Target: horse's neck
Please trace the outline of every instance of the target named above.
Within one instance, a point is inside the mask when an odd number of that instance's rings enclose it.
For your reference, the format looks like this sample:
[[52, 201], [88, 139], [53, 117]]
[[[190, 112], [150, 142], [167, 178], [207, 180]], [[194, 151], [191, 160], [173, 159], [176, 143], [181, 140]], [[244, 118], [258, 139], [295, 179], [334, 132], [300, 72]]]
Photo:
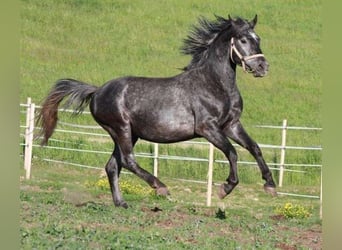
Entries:
[[212, 80], [216, 82], [229, 96], [236, 97], [240, 95], [239, 92], [236, 82], [236, 65], [231, 63], [228, 56], [224, 57], [221, 58], [221, 59], [213, 57], [208, 64], [208, 71], [211, 72]]

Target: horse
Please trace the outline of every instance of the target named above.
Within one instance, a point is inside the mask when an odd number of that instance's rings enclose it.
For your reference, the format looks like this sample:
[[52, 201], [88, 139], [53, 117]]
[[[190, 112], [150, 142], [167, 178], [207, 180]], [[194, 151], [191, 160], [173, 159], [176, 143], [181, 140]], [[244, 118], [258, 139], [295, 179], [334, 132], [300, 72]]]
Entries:
[[198, 17], [198, 25], [193, 25], [183, 43], [181, 50], [183, 54], [192, 56], [189, 64], [176, 76], [159, 78], [152, 77], [127, 76], [109, 80], [100, 87], [73, 79], [68, 78], [57, 80], [45, 99], [38, 114], [37, 124], [41, 124], [42, 146], [47, 144], [56, 126], [58, 118], [58, 108], [63, 100], [65, 109], [72, 106], [76, 114], [81, 113], [88, 105], [93, 118], [102, 128], [108, 132], [114, 143], [114, 149], [105, 167], [111, 191], [113, 202], [116, 207], [128, 208], [128, 204], [124, 200], [120, 191], [119, 182], [120, 170], [124, 168], [132, 172], [145, 181], [155, 190], [157, 195], [166, 196], [170, 194], [165, 184], [156, 177], [139, 166], [135, 159], [133, 149], [138, 139], [159, 143], [172, 143], [197, 138], [204, 138], [222, 151], [228, 160], [230, 168], [227, 180], [218, 188], [218, 195], [221, 200], [233, 191], [239, 182], [237, 170], [237, 152], [231, 143], [230, 139], [249, 151], [256, 161], [261, 172], [262, 178], [265, 182], [264, 190], [273, 195], [277, 195], [275, 182], [258, 145], [247, 133], [240, 122], [240, 118], [243, 108], [243, 102], [236, 81], [236, 67], [241, 66], [244, 71], [251, 74], [255, 77], [262, 77], [267, 74], [269, 65], [260, 47], [260, 37], [255, 33], [254, 29], [257, 23], [257, 15], [250, 21], [241, 17], [227, 18], [215, 15], [215, 19], [211, 21], [203, 17]]

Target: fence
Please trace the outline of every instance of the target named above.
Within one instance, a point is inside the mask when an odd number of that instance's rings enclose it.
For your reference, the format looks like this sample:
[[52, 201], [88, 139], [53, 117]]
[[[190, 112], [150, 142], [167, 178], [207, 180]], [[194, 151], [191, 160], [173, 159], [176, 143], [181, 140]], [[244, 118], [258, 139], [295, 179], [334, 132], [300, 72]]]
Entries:
[[[322, 150], [321, 146], [310, 147], [296, 146], [290, 146], [286, 145], [287, 130], [323, 130], [320, 128], [298, 127], [291, 127], [287, 125], [287, 120], [284, 120], [282, 126], [274, 126], [264, 125], [255, 127], [271, 129], [281, 129], [281, 145], [269, 145], [259, 144], [260, 148], [271, 148], [280, 150], [280, 159], [279, 163], [273, 163], [271, 169], [279, 171], [279, 175], [278, 186], [282, 188], [285, 171], [296, 171], [285, 168], [293, 165], [309, 167], [318, 167], [322, 169], [322, 164], [286, 164], [286, 149], [301, 150]], [[214, 163], [228, 163], [228, 161], [220, 160], [214, 158], [214, 148], [212, 144], [205, 142], [188, 141], [187, 143], [208, 145], [208, 158], [181, 157], [177, 156], [163, 155], [159, 154], [159, 144], [153, 142], [153, 153], [144, 153], [136, 154], [136, 157], [145, 157], [153, 159], [153, 173], [156, 177], [158, 174], [159, 159], [208, 162], [207, 189], [207, 199], [206, 203], [209, 207], [211, 204], [211, 200], [213, 181], [213, 167]], [[26, 108], [26, 125], [20, 127], [25, 129], [25, 141], [22, 145], [24, 148], [24, 166], [26, 173], [26, 178], [29, 179], [31, 171], [32, 148], [39, 146], [33, 144], [34, 124], [35, 116], [35, 109], [41, 107], [37, 107], [31, 101], [29, 97], [26, 104], [20, 104], [20, 106]], [[46, 147], [62, 150], [71, 150], [77, 152], [111, 154], [112, 152], [99, 151], [79, 149], [46, 146]], [[109, 136], [101, 133], [94, 133], [81, 131], [57, 129], [55, 130], [64, 133], [82, 134], [92, 136]], [[322, 203], [322, 178], [320, 182], [321, 186], [319, 195], [312, 195], [285, 193], [280, 193], [278, 194], [297, 196], [312, 198], [319, 198]], [[64, 123], [64, 124], [75, 128], [94, 129], [101, 128], [98, 126], [80, 125]], [[68, 164], [84, 167], [93, 167], [75, 163], [70, 163]], [[238, 163], [251, 164], [255, 164], [255, 162], [240, 162]], [[66, 112], [74, 112], [69, 110], [59, 110]], [[52, 159], [43, 159], [47, 161], [56, 161]], [[84, 114], [89, 114], [89, 112], [84, 112]]]

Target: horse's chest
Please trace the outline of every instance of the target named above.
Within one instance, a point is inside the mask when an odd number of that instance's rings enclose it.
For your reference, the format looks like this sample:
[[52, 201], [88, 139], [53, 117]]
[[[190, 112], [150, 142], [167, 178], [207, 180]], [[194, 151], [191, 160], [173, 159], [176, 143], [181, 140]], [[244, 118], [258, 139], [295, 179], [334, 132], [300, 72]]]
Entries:
[[242, 110], [242, 99], [240, 98], [233, 98], [235, 99], [230, 99], [226, 101], [224, 106], [223, 111], [221, 115], [221, 121], [224, 123], [235, 121], [239, 120], [241, 116]]

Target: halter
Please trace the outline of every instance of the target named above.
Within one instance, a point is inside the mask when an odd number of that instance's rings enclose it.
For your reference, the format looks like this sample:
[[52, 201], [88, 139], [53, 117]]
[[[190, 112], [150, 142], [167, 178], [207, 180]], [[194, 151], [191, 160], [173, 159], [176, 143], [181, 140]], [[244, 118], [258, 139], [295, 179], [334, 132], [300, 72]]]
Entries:
[[232, 61], [236, 64], [236, 63], [233, 59], [233, 51], [237, 55], [241, 62], [244, 72], [247, 72], [245, 65], [246, 61], [247, 61], [254, 58], [259, 57], [264, 57], [264, 54], [256, 54], [248, 56], [242, 56], [240, 52], [239, 52], [235, 46], [234, 42], [234, 38], [232, 36], [230, 44], [230, 57]]

